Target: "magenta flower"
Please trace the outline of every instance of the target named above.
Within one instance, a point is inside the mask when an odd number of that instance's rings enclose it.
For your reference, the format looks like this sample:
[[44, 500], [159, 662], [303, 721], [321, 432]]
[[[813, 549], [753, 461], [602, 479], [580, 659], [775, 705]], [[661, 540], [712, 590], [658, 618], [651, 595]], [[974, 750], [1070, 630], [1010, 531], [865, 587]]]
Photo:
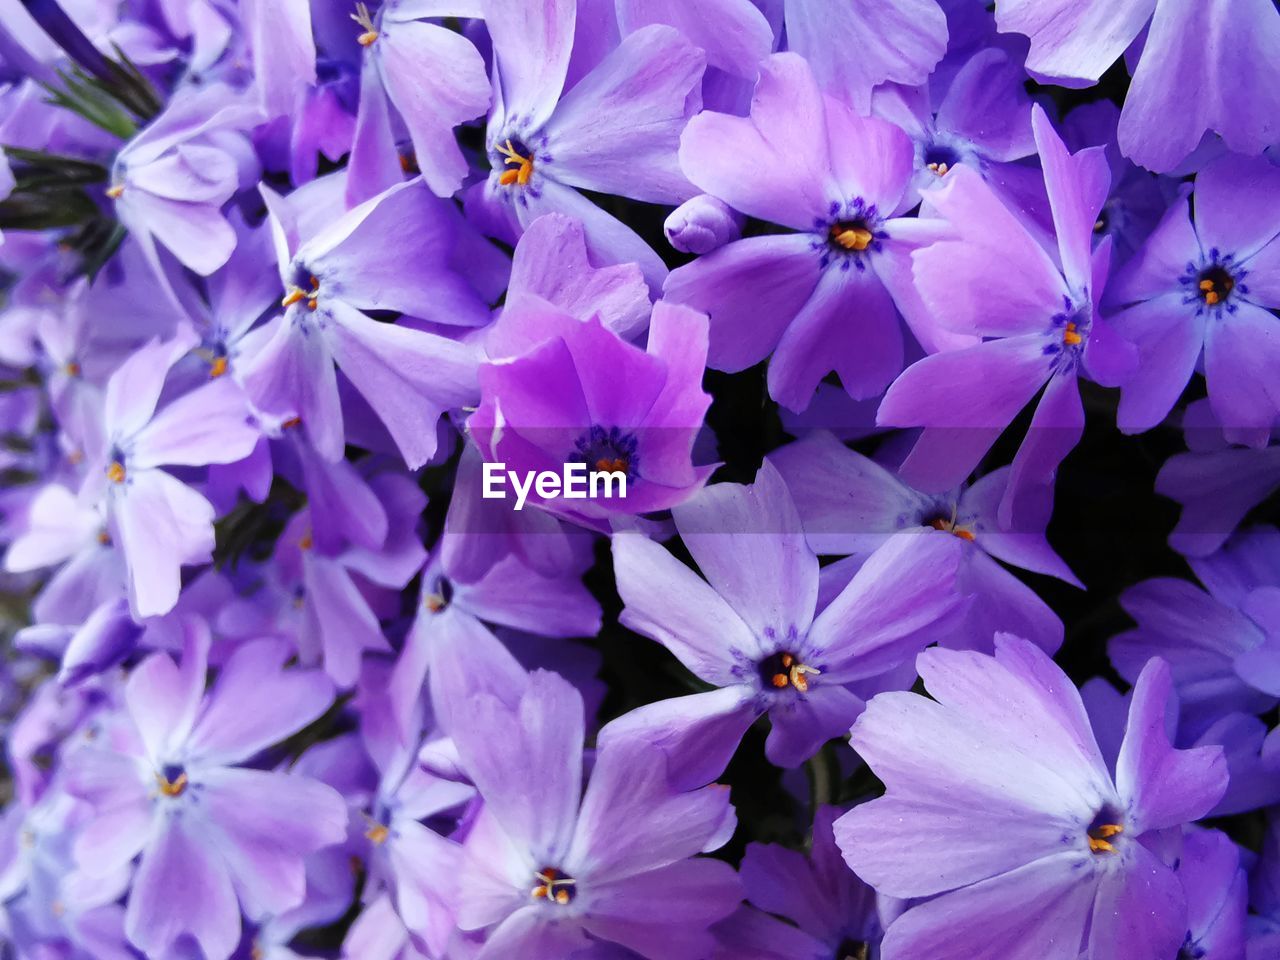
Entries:
[[502, 322], [518, 332], [523, 349], [517, 357], [485, 364], [480, 370], [481, 404], [468, 421], [468, 432], [486, 458], [521, 474], [544, 471], [562, 472], [566, 463], [583, 462], [589, 469], [627, 473], [626, 497], [568, 500], [530, 495], [530, 503], [550, 508], [559, 515], [600, 524], [611, 514], [640, 514], [667, 509], [687, 499], [704, 484], [713, 467], [692, 464], [693, 444], [711, 398], [700, 389], [706, 346], [706, 318], [696, 312], [664, 302], [656, 304], [649, 327], [647, 351], [618, 338], [594, 318], [584, 322], [535, 297], [526, 297], [518, 304], [507, 304]]

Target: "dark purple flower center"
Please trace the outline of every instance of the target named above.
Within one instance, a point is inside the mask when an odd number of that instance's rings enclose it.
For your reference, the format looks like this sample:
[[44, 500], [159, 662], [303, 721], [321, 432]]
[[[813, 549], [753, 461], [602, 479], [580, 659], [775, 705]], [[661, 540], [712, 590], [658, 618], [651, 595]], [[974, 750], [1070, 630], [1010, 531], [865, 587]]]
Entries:
[[166, 764], [156, 775], [157, 785], [162, 795], [171, 798], [177, 798], [185, 792], [189, 785], [188, 775], [181, 765], [173, 764]]
[[938, 143], [932, 143], [925, 149], [923, 159], [925, 167], [940, 177], [944, 176], [962, 161], [958, 152], [952, 147], [946, 144]]
[[867, 203], [860, 197], [846, 203], [832, 202], [829, 209], [829, 219], [815, 221], [815, 234], [814, 249], [820, 253], [821, 265], [825, 267], [838, 262], [842, 271], [853, 267], [861, 271], [866, 269], [865, 258], [880, 249], [888, 235], [882, 228], [882, 220], [875, 205]]
[[780, 651], [759, 662], [759, 670], [761, 681], [767, 687], [779, 690], [792, 688], [803, 694], [809, 691], [809, 677], [820, 674], [819, 670], [803, 663], [797, 655], [788, 651]]
[[576, 898], [576, 881], [564, 873], [561, 869], [554, 867], [545, 867], [535, 875], [535, 885], [531, 891], [531, 898], [542, 900], [561, 906], [567, 906]]
[[870, 953], [870, 945], [865, 941], [850, 938], [842, 941], [835, 952], [833, 960], [868, 960]]
[[575, 452], [571, 461], [585, 463], [589, 470], [597, 472], [621, 472], [631, 479], [638, 475], [638, 440], [633, 434], [625, 432], [616, 427], [605, 428], [596, 424], [575, 442]]
[[1199, 264], [1188, 262], [1179, 282], [1184, 292], [1183, 304], [1195, 306], [1197, 316], [1209, 311], [1225, 311], [1229, 314], [1235, 313], [1238, 308], [1238, 298], [1249, 293], [1249, 287], [1243, 282], [1249, 272], [1235, 262], [1233, 254], [1223, 254], [1216, 248], [1211, 248], [1206, 261]]

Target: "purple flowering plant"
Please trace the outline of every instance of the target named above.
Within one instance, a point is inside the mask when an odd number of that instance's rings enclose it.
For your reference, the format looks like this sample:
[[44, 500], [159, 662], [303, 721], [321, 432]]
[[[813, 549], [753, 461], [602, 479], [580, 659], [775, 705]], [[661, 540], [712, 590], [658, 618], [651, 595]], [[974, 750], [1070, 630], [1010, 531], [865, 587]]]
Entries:
[[1252, 0], [0, 0], [0, 960], [1280, 960], [1280, 4]]

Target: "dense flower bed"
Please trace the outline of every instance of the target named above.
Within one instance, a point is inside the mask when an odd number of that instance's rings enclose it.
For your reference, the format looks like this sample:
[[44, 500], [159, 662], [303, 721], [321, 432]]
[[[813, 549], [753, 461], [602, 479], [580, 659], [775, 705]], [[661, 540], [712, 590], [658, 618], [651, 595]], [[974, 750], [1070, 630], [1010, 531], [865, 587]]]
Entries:
[[5, 646], [0, 662], [0, 960], [1196, 960], [1280, 959], [1280, 533], [1274, 525], [1280, 466], [1280, 10], [1269, 0], [89, 0], [0, 0], [0, 548]]

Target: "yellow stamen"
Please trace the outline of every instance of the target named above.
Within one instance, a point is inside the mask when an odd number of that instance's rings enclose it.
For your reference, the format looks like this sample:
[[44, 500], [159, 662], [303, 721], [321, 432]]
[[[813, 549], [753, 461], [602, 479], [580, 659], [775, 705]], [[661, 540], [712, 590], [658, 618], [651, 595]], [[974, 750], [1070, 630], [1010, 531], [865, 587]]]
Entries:
[[228, 359], [224, 356], [216, 356], [211, 362], [209, 376], [212, 379], [216, 379], [226, 374], [228, 367]]
[[874, 238], [871, 231], [862, 227], [842, 227], [838, 225], [832, 228], [832, 239], [843, 248], [855, 251], [864, 251], [870, 246]]
[[298, 545], [301, 550], [306, 551], [313, 549], [314, 545], [314, 540], [311, 532], [307, 532], [299, 541]]
[[123, 482], [126, 476], [126, 472], [123, 464], [118, 461], [114, 461], [107, 467], [106, 474], [109, 480], [118, 484]]
[[1115, 846], [1108, 841], [1124, 832], [1123, 826], [1118, 824], [1103, 824], [1088, 831], [1087, 836], [1090, 849], [1094, 854], [1115, 852]]
[[365, 833], [365, 837], [375, 845], [381, 845], [385, 843], [390, 836], [388, 827], [380, 823], [373, 823]]
[[808, 680], [806, 675], [819, 675], [821, 671], [815, 668], [802, 664], [797, 663], [791, 666], [789, 671], [788, 678], [792, 686], [793, 686], [802, 693], [807, 693], [809, 686]]
[[70, 377], [80, 377], [82, 370], [80, 364], [74, 361], [68, 361], [63, 367], [63, 372]]
[[950, 533], [959, 538], [971, 542], [976, 541], [976, 536], [971, 527], [967, 525], [961, 525], [957, 524], [958, 510], [958, 503], [953, 505], [952, 513], [950, 519], [939, 517], [929, 520], [928, 525], [937, 530]]
[[927, 164], [927, 168], [941, 178], [949, 172], [950, 166], [945, 162], [935, 162]]
[[514, 148], [511, 139], [507, 139], [504, 144], [498, 146], [498, 152], [504, 156], [504, 165], [515, 165], [517, 169], [503, 172], [499, 178], [500, 184], [508, 186], [514, 184], [525, 186], [530, 181], [534, 165], [533, 155], [526, 157], [522, 155]]
[[106, 196], [112, 199], [117, 199], [121, 197], [125, 188], [123, 184], [118, 184], [106, 189]]
[[297, 286], [291, 287], [281, 304], [283, 308], [287, 308], [296, 303], [306, 300], [308, 308], [313, 311], [317, 309], [318, 301], [319, 281], [317, 277], [311, 276], [310, 281], [311, 290], [308, 292]]
[[357, 39], [360, 45], [366, 47], [370, 46], [378, 39], [379, 35], [367, 6], [364, 2], [358, 2], [356, 6], [356, 13], [350, 15], [352, 20], [364, 28], [364, 32], [359, 35]]
[[595, 469], [599, 472], [627, 472], [628, 468], [628, 461], [622, 457], [614, 458], [610, 458], [605, 457], [597, 460], [595, 464]]
[[156, 776], [157, 783], [161, 793], [167, 797], [174, 798], [179, 796], [184, 792], [188, 785], [188, 779], [187, 775], [184, 771], [173, 781], [168, 780], [163, 774], [157, 773]]
[[97, 540], [100, 545], [106, 546], [111, 544], [111, 539], [109, 533], [105, 530], [101, 530], [97, 535]]
[[438, 613], [445, 608], [446, 604], [444, 597], [438, 594], [430, 594], [425, 598], [424, 603], [425, 607], [432, 613]]
[[283, 421], [281, 424], [281, 429], [288, 429], [299, 426], [301, 423], [301, 418], [297, 416], [293, 416]]
[[1077, 331], [1077, 325], [1073, 322], [1067, 322], [1063, 336], [1063, 344], [1071, 346], [1076, 346], [1082, 343], [1082, 337]]

